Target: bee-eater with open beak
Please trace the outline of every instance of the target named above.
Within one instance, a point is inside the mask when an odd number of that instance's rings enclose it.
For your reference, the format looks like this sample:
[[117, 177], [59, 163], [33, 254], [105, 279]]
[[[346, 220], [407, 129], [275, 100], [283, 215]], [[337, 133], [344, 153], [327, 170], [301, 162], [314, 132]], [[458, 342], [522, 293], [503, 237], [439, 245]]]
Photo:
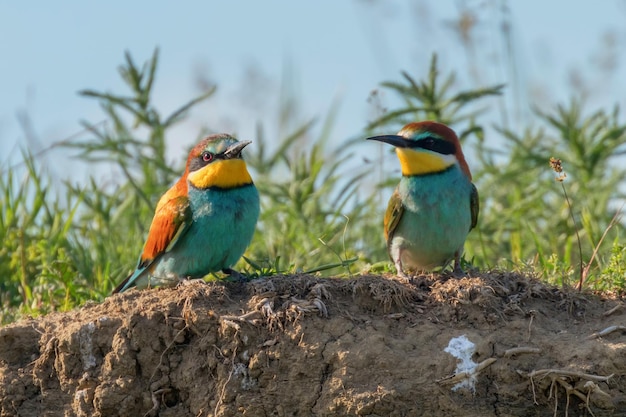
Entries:
[[259, 195], [241, 155], [243, 148], [252, 142], [240, 142], [225, 133], [205, 137], [189, 154], [184, 174], [160, 199], [141, 255], [136, 270], [116, 288], [113, 293], [122, 292], [132, 287], [172, 286], [185, 279], [203, 277], [209, 273], [220, 271], [229, 274], [237, 274], [231, 268], [240, 258], [251, 241], [260, 211]]
[[479, 207], [478, 192], [471, 181], [472, 177], [455, 132], [443, 124], [430, 121], [407, 124], [397, 135], [378, 136], [367, 138], [393, 145], [401, 165], [402, 177], [389, 202], [384, 219], [384, 233], [390, 258], [394, 263], [399, 276], [408, 280], [407, 270], [427, 271], [439, 266], [444, 266], [454, 259], [454, 271], [456, 275], [462, 274], [460, 259], [467, 234], [476, 226]]

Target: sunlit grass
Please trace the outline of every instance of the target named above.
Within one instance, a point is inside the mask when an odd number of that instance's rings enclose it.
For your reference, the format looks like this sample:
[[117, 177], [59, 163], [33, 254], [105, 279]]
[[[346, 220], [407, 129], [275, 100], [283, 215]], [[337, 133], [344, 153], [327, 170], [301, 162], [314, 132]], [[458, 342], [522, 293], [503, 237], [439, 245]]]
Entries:
[[[517, 132], [498, 127], [501, 144], [486, 140], [479, 119], [488, 108], [483, 102], [503, 92], [501, 84], [475, 90], [456, 91], [453, 74], [441, 77], [435, 58], [424, 82], [405, 72], [402, 82], [385, 82], [381, 86], [401, 96], [405, 106], [383, 112], [354, 136], [367, 137], [368, 131], [393, 132], [408, 121], [431, 119], [447, 122], [458, 132], [465, 148], [471, 147], [478, 159], [471, 165], [482, 203], [477, 228], [469, 234], [464, 267], [492, 268], [496, 266], [532, 272], [551, 284], [574, 285], [577, 272], [586, 259], [584, 289], [623, 292], [625, 285], [623, 226], [614, 208], [623, 195], [620, 190], [626, 170], [610, 162], [624, 151], [626, 126], [619, 122], [617, 110], [585, 115], [578, 100], [557, 108], [551, 113], [537, 113], [536, 124]], [[107, 117], [106, 123], [83, 123], [90, 133], [87, 139], [64, 141], [61, 145], [83, 160], [114, 167], [121, 175], [120, 182], [104, 184], [96, 178], [53, 184], [28, 150], [23, 153], [23, 167], [0, 167], [0, 237], [4, 241], [0, 251], [0, 324], [25, 316], [72, 309], [88, 300], [102, 300], [133, 269], [149, 227], [156, 201], [182, 172], [184, 161], [171, 161], [165, 141], [171, 128], [195, 105], [212, 97], [212, 88], [165, 117], [152, 105], [151, 94], [159, 61], [156, 54], [139, 69], [128, 54], [120, 72], [130, 91], [126, 95], [85, 90], [82, 95], [99, 101]], [[303, 272], [346, 277], [365, 271], [372, 273], [393, 273], [382, 237], [382, 211], [379, 191], [397, 184], [397, 172], [384, 172], [381, 158], [355, 159], [355, 141], [338, 143], [333, 130], [338, 105], [334, 102], [321, 122], [288, 123], [284, 126], [296, 126], [270, 147], [261, 128], [245, 156], [263, 200], [261, 216], [253, 241], [236, 268], [250, 279], [272, 275]], [[571, 212], [545, 169], [545, 160], [556, 154], [572, 166], [567, 192], [572, 206], [581, 214], [572, 220]], [[189, 138], [188, 147], [198, 138]]]

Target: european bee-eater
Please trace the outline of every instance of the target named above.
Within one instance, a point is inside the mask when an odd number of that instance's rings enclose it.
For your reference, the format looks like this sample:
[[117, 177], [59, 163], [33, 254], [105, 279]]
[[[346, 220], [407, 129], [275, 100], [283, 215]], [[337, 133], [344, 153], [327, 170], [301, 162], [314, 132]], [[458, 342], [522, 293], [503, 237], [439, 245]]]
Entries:
[[221, 271], [228, 274], [236, 273], [231, 268], [240, 258], [251, 241], [260, 211], [259, 195], [241, 155], [243, 148], [252, 142], [240, 142], [225, 133], [206, 137], [192, 149], [188, 157], [184, 174], [160, 199], [141, 255], [136, 270], [116, 288], [113, 293], [122, 292], [133, 286], [140, 288], [156, 286], [172, 286], [184, 279], [204, 277], [207, 273]]
[[476, 225], [479, 208], [478, 194], [455, 131], [443, 124], [430, 121], [407, 124], [397, 135], [378, 136], [367, 138], [393, 145], [401, 165], [402, 177], [389, 202], [384, 219], [384, 233], [390, 258], [394, 263], [399, 276], [408, 280], [406, 268], [423, 271], [446, 265], [454, 258], [454, 274], [461, 274], [460, 258], [467, 235]]

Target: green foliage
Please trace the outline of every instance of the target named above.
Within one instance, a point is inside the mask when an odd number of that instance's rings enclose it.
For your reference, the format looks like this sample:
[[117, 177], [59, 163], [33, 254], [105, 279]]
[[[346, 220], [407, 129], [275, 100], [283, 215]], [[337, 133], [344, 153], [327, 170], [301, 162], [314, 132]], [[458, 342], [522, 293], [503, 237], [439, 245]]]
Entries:
[[[480, 162], [476, 176], [483, 204], [480, 222], [481, 247], [485, 248], [484, 260], [505, 257], [517, 262], [537, 257], [543, 276], [554, 275], [554, 262], [548, 261], [553, 255], [565, 265], [581, 265], [590, 261], [594, 249], [611, 223], [618, 203], [624, 196], [619, 186], [626, 170], [611, 162], [623, 152], [623, 146], [626, 141], [626, 125], [619, 125], [617, 110], [608, 115], [602, 110], [585, 117], [579, 102], [573, 100], [568, 107], [558, 106], [554, 113], [536, 112], [544, 126], [519, 132], [499, 128], [504, 144], [497, 149], [488, 148], [484, 142], [479, 141], [476, 154]], [[567, 176], [564, 182], [576, 222], [572, 224], [569, 208], [562, 189], [554, 179], [554, 173], [549, 169], [548, 161], [553, 155], [562, 160]], [[583, 256], [581, 260], [577, 247], [577, 233], [581, 238]], [[624, 226], [618, 222], [610, 233], [617, 234]], [[599, 251], [604, 254], [609, 249], [606, 244]], [[598, 260], [600, 271], [604, 260], [602, 255]], [[515, 183], [515, 187], [501, 186]]]
[[57, 196], [50, 196], [51, 183], [37, 168], [32, 154], [23, 154], [26, 172], [22, 181], [18, 182], [14, 171], [9, 169], [4, 175], [0, 176], [0, 194], [4, 203], [0, 207], [0, 236], [3, 242], [0, 252], [0, 275], [3, 279], [0, 283], [0, 301], [2, 305], [0, 316], [0, 323], [13, 319], [16, 312], [9, 307], [20, 306], [23, 313], [31, 314], [59, 309], [67, 309], [73, 306], [72, 296], [76, 296], [82, 299], [89, 298], [91, 292], [76, 262], [80, 249], [73, 245], [71, 234], [72, 222], [81, 199], [81, 195], [69, 196], [63, 201]]
[[[465, 152], [475, 156], [477, 163], [472, 164], [473, 177], [479, 191], [481, 207], [478, 226], [469, 236], [465, 251], [477, 265], [488, 268], [505, 263], [512, 265], [534, 265], [540, 275], [551, 282], [570, 285], [577, 281], [575, 271], [587, 270], [589, 282], [602, 281], [595, 274], [603, 274], [609, 261], [605, 255], [611, 248], [602, 240], [605, 232], [617, 237], [623, 227], [622, 222], [612, 222], [625, 193], [620, 187], [626, 172], [614, 159], [626, 153], [626, 124], [620, 123], [618, 107], [608, 114], [602, 109], [586, 116], [579, 100], [572, 100], [567, 106], [559, 105], [554, 111], [544, 112], [536, 111], [537, 126], [530, 126], [520, 132], [496, 126], [497, 140], [486, 141], [484, 128], [474, 121], [486, 108], [474, 108], [477, 100], [502, 93], [502, 85], [450, 94], [454, 81], [452, 74], [439, 86], [435, 56], [426, 82], [417, 82], [404, 72], [405, 84], [386, 82], [382, 86], [402, 96], [405, 104], [398, 109], [392, 109], [369, 125], [371, 129], [397, 130], [409, 121], [429, 119], [445, 123], [455, 128], [462, 142], [472, 135], [476, 138], [471, 147], [464, 143]], [[563, 190], [556, 183], [547, 163], [552, 155], [562, 159], [569, 176], [565, 185], [572, 205], [574, 225]], [[388, 186], [397, 182], [382, 179], [381, 184]], [[581, 239], [582, 258], [578, 252], [578, 235]], [[593, 259], [596, 265], [586, 265]], [[600, 255], [593, 257], [594, 249]]]
[[389, 111], [368, 125], [368, 130], [381, 127], [392, 128], [397, 131], [403, 126], [411, 122], [422, 120], [434, 120], [452, 126], [462, 122], [470, 121], [470, 127], [458, 133], [461, 141], [471, 134], [482, 135], [483, 131], [482, 127], [474, 124], [475, 118], [487, 109], [479, 108], [462, 113], [468, 106], [473, 105], [475, 101], [489, 96], [501, 95], [504, 84], [495, 85], [490, 87], [463, 91], [450, 95], [450, 91], [455, 81], [454, 73], [449, 74], [440, 85], [439, 80], [439, 71], [437, 65], [437, 55], [433, 54], [427, 80], [422, 82], [417, 82], [406, 72], [401, 73], [407, 83], [383, 82], [382, 86], [400, 95], [405, 105], [399, 109]]
[[[384, 82], [382, 87], [399, 95], [402, 104], [368, 125], [363, 131], [396, 131], [407, 122], [430, 119], [451, 125], [459, 134], [467, 154], [475, 157], [470, 161], [482, 204], [478, 228], [472, 232], [466, 245], [465, 268], [475, 266], [531, 269], [554, 284], [571, 285], [577, 280], [578, 269], [587, 271], [585, 285], [593, 289], [623, 291], [626, 285], [624, 268], [625, 246], [619, 239], [623, 228], [617, 208], [624, 197], [621, 185], [626, 173], [614, 160], [625, 153], [626, 125], [619, 122], [619, 110], [585, 113], [581, 102], [574, 100], [551, 111], [536, 113], [536, 123], [518, 132], [495, 126], [496, 139], [487, 141], [485, 128], [476, 121], [487, 109], [486, 100], [502, 93], [503, 85], [456, 92], [454, 73], [441, 80], [435, 55], [425, 82], [403, 73], [403, 82]], [[169, 158], [168, 132], [193, 106], [209, 98], [215, 89], [210, 89], [164, 118], [150, 101], [159, 59], [157, 52], [139, 69], [128, 54], [120, 72], [130, 91], [129, 96], [86, 90], [81, 95], [98, 100], [107, 118], [106, 123], [83, 124], [91, 135], [86, 139], [61, 142], [95, 169], [86, 182], [53, 183], [28, 151], [23, 154], [25, 171], [20, 181], [16, 166], [0, 170], [0, 237], [3, 241], [0, 257], [2, 324], [22, 315], [69, 309], [89, 299], [101, 300], [133, 269], [159, 197], [183, 171], [185, 161]], [[337, 144], [332, 132], [337, 105], [332, 105], [320, 127], [313, 119], [297, 125], [291, 97], [283, 102], [279, 132], [290, 132], [270, 144], [261, 125], [252, 147], [246, 149], [246, 158], [262, 198], [261, 216], [253, 242], [238, 267], [250, 278], [282, 273], [304, 272], [349, 275], [365, 269], [374, 272], [393, 272], [382, 238], [382, 211], [386, 203], [380, 192], [397, 183], [397, 174], [385, 174], [383, 152], [379, 158], [355, 165], [356, 140]], [[552, 155], [561, 159], [568, 175], [562, 189], [555, 181], [547, 162]], [[95, 174], [100, 166], [116, 173], [105, 180]], [[566, 190], [571, 203], [571, 213], [562, 191]], [[581, 238], [582, 256], [578, 253], [577, 234]], [[186, 146], [192, 146], [197, 138], [189, 138]], [[379, 174], [372, 182], [372, 172]]]
[[83, 141], [62, 142], [61, 146], [80, 151], [77, 156], [95, 168], [101, 163], [109, 172], [113, 166], [122, 178], [104, 181], [92, 175], [86, 184], [66, 182], [57, 195], [50, 195], [48, 180], [37, 168], [31, 155], [24, 155], [28, 173], [21, 185], [16, 187], [15, 171], [9, 167], [0, 178], [0, 190], [7, 204], [3, 204], [0, 235], [4, 243], [0, 258], [0, 272], [9, 279], [3, 282], [1, 323], [19, 314], [36, 314], [58, 309], [69, 309], [88, 299], [101, 299], [133, 269], [142, 246], [158, 198], [181, 172], [181, 160], [174, 164], [167, 157], [165, 142], [167, 130], [180, 121], [193, 105], [209, 97], [215, 89], [208, 91], [181, 107], [166, 118], [162, 118], [151, 102], [151, 94], [158, 61], [158, 50], [142, 69], [138, 69], [128, 54], [120, 72], [132, 92], [128, 97], [88, 90], [80, 93], [86, 97], [98, 99], [107, 117], [107, 124], [82, 123], [93, 136]]
[[335, 149], [329, 151], [328, 142], [331, 137], [333, 118], [337, 111], [332, 107], [319, 135], [310, 147], [302, 145], [309, 135], [313, 122], [307, 123], [285, 138], [279, 140], [280, 145], [274, 152], [267, 154], [264, 135], [260, 134], [255, 143], [258, 151], [247, 154], [247, 161], [252, 170], [256, 171], [255, 182], [262, 197], [262, 210], [256, 236], [248, 252], [250, 258], [267, 263], [272, 259], [280, 258], [287, 268], [284, 272], [339, 272], [334, 268], [341, 267], [350, 274], [349, 266], [359, 259], [367, 261], [378, 255], [368, 239], [372, 232], [370, 217], [375, 210], [372, 198], [360, 199], [358, 186], [365, 173], [348, 169], [353, 154], [346, 145], [340, 145]]
[[[198, 103], [210, 97], [215, 89], [210, 89], [179, 108], [164, 119], [150, 101], [158, 60], [158, 49], [153, 56], [140, 70], [135, 64], [129, 54], [126, 54], [126, 64], [120, 68], [120, 74], [132, 92], [129, 97], [87, 90], [81, 92], [82, 96], [98, 99], [109, 123], [101, 128], [82, 123], [94, 135], [83, 141], [74, 142], [65, 146], [79, 151], [78, 158], [93, 164], [102, 163], [116, 168], [121, 175], [121, 179], [112, 181], [108, 186], [92, 176], [86, 186], [68, 184], [67, 190], [71, 194], [81, 193], [84, 197], [75, 227], [79, 231], [78, 241], [90, 249], [89, 255], [83, 261], [94, 266], [90, 274], [99, 285], [101, 296], [105, 296], [134, 266], [146, 235], [158, 199], [182, 172], [184, 161], [172, 161], [168, 156], [166, 145], [166, 135], [169, 129], [182, 119], [188, 110]], [[194, 145], [191, 138], [188, 146]]]
[[594, 289], [606, 291], [614, 291], [617, 289], [623, 290], [626, 286], [626, 246], [619, 243], [616, 238], [611, 248], [609, 260], [605, 264], [600, 274], [597, 274], [593, 276], [589, 283]]

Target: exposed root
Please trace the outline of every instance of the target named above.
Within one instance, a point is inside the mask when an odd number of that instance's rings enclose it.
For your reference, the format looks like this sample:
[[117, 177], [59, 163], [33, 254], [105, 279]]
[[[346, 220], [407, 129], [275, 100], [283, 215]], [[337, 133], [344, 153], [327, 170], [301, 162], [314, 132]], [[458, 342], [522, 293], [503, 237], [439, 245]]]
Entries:
[[330, 299], [330, 294], [326, 284], [322, 283], [318, 283], [311, 287], [306, 300], [299, 300], [294, 297], [290, 302], [289, 308], [295, 310], [300, 313], [308, 313], [317, 311], [321, 317], [328, 317], [328, 309], [322, 299]]
[[[295, 297], [285, 303], [284, 306], [286, 308], [287, 314], [290, 318], [295, 318], [301, 314], [305, 314], [315, 312], [319, 312], [319, 315], [323, 317], [328, 317], [328, 311], [325, 304], [322, 300], [318, 298], [314, 298], [313, 300], [305, 300], [297, 299]], [[292, 313], [296, 313], [295, 315]]]
[[[144, 417], [152, 417], [157, 416], [162, 400], [163, 395], [172, 391], [168, 388], [164, 388], [155, 391], [151, 393], [151, 398], [153, 406], [149, 411], [144, 414]], [[158, 397], [160, 394], [160, 398]]]
[[250, 281], [249, 285], [251, 285], [253, 289], [255, 294], [271, 293], [275, 293], [277, 290], [273, 280], [265, 278]]
[[529, 373], [528, 376], [532, 378], [535, 377], [544, 377], [550, 375], [555, 375], [559, 376], [585, 379], [598, 382], [606, 382], [615, 375], [613, 374], [606, 376], [600, 376], [591, 374], [587, 374], [576, 371], [572, 371], [555, 369], [544, 369], [540, 370], [536, 370]]
[[[233, 324], [238, 322], [241, 323], [247, 323], [256, 326], [262, 323], [262, 318], [263, 316], [261, 312], [256, 310], [237, 316], [229, 315], [220, 317], [220, 321], [228, 326], [232, 326]], [[235, 326], [237, 329], [239, 327]]]
[[475, 377], [483, 370], [498, 360], [495, 358], [488, 358], [478, 364], [475, 368], [470, 371], [465, 371], [461, 372], [436, 380], [437, 383], [442, 384], [455, 384], [463, 381], [467, 379]]
[[267, 340], [261, 344], [260, 344], [256, 347], [265, 348], [263, 347], [268, 347], [276, 345], [280, 341], [279, 337], [275, 337], [275, 338]]
[[[174, 336], [171, 341], [160, 354], [159, 361], [152, 373], [148, 381], [148, 385], [152, 391], [151, 396], [153, 407], [143, 417], [152, 417], [158, 415], [158, 413], [163, 395], [171, 392], [171, 389], [166, 387], [164, 388], [155, 389], [151, 386], [154, 385], [158, 386], [169, 382], [167, 377], [163, 376], [160, 380], [156, 380], [157, 373], [162, 369], [166, 355], [174, 346], [183, 342], [185, 338], [185, 334], [189, 327], [187, 321], [183, 318], [175, 318], [179, 321], [175, 321], [173, 327], [177, 332]], [[170, 318], [166, 318], [166, 323], [169, 323]]]
[[624, 305], [623, 303], [619, 302], [618, 304], [609, 310], [603, 313], [603, 316], [607, 317], [610, 315], [623, 309]]
[[517, 355], [524, 354], [537, 354], [542, 352], [540, 348], [526, 347], [518, 347], [514, 348], [511, 348], [506, 350], [503, 355], [506, 358], [510, 358]]
[[[602, 376], [573, 371], [553, 369], [543, 369], [541, 370], [535, 370], [527, 374], [522, 371], [517, 371], [519, 374], [529, 376], [532, 389], [534, 403], [538, 405], [536, 394], [534, 378], [542, 379], [548, 376], [551, 380], [548, 400], [554, 399], [554, 416], [557, 416], [558, 406], [558, 388], [561, 387], [565, 391], [566, 397], [565, 417], [569, 412], [570, 400], [572, 395], [578, 398], [584, 403], [587, 410], [592, 417], [594, 415], [590, 407], [591, 395], [596, 394], [606, 398], [611, 398], [610, 395], [603, 391], [595, 382], [607, 382], [615, 375]], [[581, 380], [587, 380], [584, 384], [579, 383], [574, 386], [567, 381], [576, 379]]]
[[323, 298], [330, 299], [330, 293], [328, 289], [328, 285], [324, 283], [318, 283], [311, 287], [310, 292], [316, 298], [322, 299]]
[[[271, 330], [284, 330], [284, 321], [297, 319], [302, 314], [318, 313], [323, 317], [328, 317], [328, 309], [323, 299], [328, 299], [331, 297], [328, 289], [328, 285], [324, 283], [317, 283], [310, 288], [307, 296], [304, 300], [293, 295], [286, 295], [278, 297], [276, 292], [270, 291], [259, 292], [261, 289], [266, 290], [276, 287], [270, 281], [266, 281], [255, 288], [256, 295], [252, 298], [250, 303], [253, 307], [253, 310], [240, 315], [235, 315], [221, 316], [220, 320], [223, 325], [233, 328], [236, 331], [240, 330], [240, 324], [244, 323], [256, 326], [265, 325]], [[274, 307], [282, 299], [284, 300], [278, 309]]]
[[[231, 358], [229, 359], [231, 367], [230, 371], [229, 371], [227, 379], [223, 383], [220, 392], [220, 394], [216, 402], [214, 409], [214, 415], [218, 415], [219, 408], [223, 403], [224, 399], [226, 395], [226, 388], [235, 372], [235, 368], [234, 359], [237, 353], [237, 348], [235, 348], [232, 353]], [[216, 347], [216, 348], [223, 357], [225, 357], [220, 349]]]
[[[369, 284], [369, 292], [373, 299], [381, 303], [385, 311], [389, 311], [393, 305], [406, 306], [415, 296], [413, 287], [407, 285], [393, 280], [388, 280], [384, 281], [374, 282]], [[355, 284], [353, 287], [353, 292], [358, 289], [358, 284], [355, 280]]]
[[532, 310], [528, 313], [530, 317], [528, 328], [528, 334], [526, 340], [527, 342], [530, 341], [532, 332], [532, 326], [533, 322], [536, 312], [533, 310]]
[[587, 339], [593, 339], [602, 337], [616, 331], [622, 331], [626, 330], [626, 326], [618, 325], [614, 325], [606, 328], [587, 337]]
[[274, 299], [269, 297], [264, 297], [258, 302], [256, 304], [255, 308], [262, 313], [266, 320], [265, 321], [269, 329], [272, 330], [278, 329], [282, 330], [284, 329], [283, 322], [281, 315], [274, 311]]

